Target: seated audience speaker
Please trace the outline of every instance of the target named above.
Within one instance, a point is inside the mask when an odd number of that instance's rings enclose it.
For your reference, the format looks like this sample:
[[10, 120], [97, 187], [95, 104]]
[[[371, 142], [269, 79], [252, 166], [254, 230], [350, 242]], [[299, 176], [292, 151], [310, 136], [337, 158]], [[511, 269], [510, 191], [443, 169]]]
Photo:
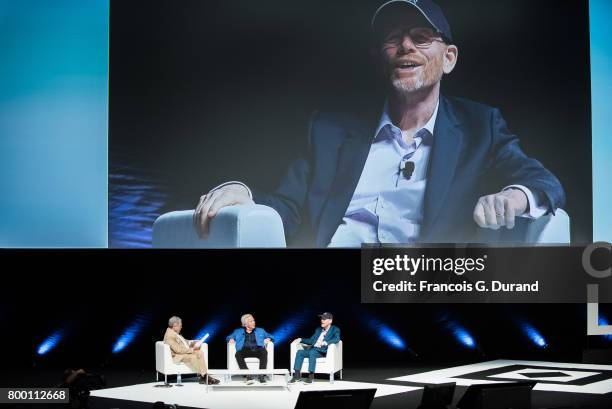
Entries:
[[457, 408], [462, 409], [531, 409], [531, 391], [537, 382], [533, 381], [520, 381], [522, 382], [471, 385], [457, 404]]
[[376, 388], [370, 389], [359, 389], [337, 390], [300, 392], [295, 409], [369, 409], [376, 392]]
[[425, 385], [421, 402], [417, 409], [446, 409], [452, 402], [453, 397], [456, 385], [453, 381], [449, 383], [445, 383], [433, 385]]

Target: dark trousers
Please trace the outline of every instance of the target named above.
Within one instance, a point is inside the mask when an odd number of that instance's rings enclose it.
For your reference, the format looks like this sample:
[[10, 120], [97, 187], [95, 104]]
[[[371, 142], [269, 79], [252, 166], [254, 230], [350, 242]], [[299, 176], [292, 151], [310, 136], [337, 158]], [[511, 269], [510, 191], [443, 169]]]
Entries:
[[244, 358], [250, 357], [259, 358], [259, 369], [266, 369], [267, 365], [267, 350], [264, 348], [259, 348], [251, 350], [244, 348], [241, 350], [236, 352], [235, 356], [240, 369], [248, 369]]

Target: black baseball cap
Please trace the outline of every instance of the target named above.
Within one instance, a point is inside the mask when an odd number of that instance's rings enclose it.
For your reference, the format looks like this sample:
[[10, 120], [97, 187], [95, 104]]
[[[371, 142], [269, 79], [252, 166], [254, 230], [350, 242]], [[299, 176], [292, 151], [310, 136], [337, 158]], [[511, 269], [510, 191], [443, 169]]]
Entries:
[[332, 319], [333, 321], [333, 316], [332, 314], [328, 312], [321, 313], [323, 314], [317, 315], [322, 319]]
[[449, 44], [453, 43], [450, 26], [440, 7], [431, 0], [392, 0], [386, 2], [379, 7], [374, 14], [371, 23], [373, 31], [378, 34], [385, 25], [384, 23], [388, 21], [390, 17], [395, 16], [399, 10], [404, 10], [409, 8], [420, 13], [429, 24], [442, 35], [443, 39]]

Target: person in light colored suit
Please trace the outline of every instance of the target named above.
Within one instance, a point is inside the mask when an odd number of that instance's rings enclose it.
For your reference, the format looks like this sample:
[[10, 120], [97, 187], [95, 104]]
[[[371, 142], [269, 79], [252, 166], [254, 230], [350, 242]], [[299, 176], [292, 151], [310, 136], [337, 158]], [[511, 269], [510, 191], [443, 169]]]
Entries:
[[[182, 321], [180, 317], [174, 316], [169, 319], [168, 326], [164, 335], [163, 342], [169, 345], [174, 363], [183, 363], [198, 374], [200, 383], [206, 383], [207, 365], [204, 355], [201, 349], [202, 341], [188, 341], [180, 334], [182, 329]], [[219, 384], [218, 380], [209, 376], [208, 381], [209, 384]]]

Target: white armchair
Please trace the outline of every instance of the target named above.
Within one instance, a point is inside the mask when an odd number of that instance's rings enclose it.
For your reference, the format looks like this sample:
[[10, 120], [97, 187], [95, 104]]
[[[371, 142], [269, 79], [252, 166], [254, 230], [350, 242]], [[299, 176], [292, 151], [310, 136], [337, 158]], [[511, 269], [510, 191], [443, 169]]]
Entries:
[[153, 226], [152, 246], [155, 248], [270, 248], [286, 246], [282, 221], [278, 213], [270, 207], [262, 205], [236, 205], [222, 208], [210, 224], [209, 234], [206, 239], [201, 239], [197, 236], [193, 221], [194, 210], [176, 211], [164, 214], [157, 218]]
[[475, 242], [488, 243], [505, 243], [528, 244], [545, 244], [549, 245], [562, 244], [569, 244], [571, 240], [569, 215], [562, 209], [557, 209], [554, 215], [550, 214], [542, 216], [537, 219], [532, 219], [520, 217], [517, 218], [515, 228], [511, 230], [501, 229], [502, 230], [480, 229]]
[[[227, 368], [231, 370], [238, 370], [239, 368], [238, 363], [235, 357], [236, 349], [236, 344], [227, 342]], [[274, 369], [274, 344], [275, 343], [271, 342], [266, 345], [267, 354], [267, 365], [266, 369]], [[245, 361], [249, 369], [259, 369], [259, 358], [246, 358]]]
[[[330, 344], [328, 347], [327, 353], [325, 357], [321, 357], [316, 359], [315, 373], [320, 373], [329, 374], [330, 383], [334, 383], [334, 379], [335, 373], [339, 371], [340, 379], [342, 379], [343, 361], [343, 341], [340, 341], [336, 344]], [[290, 346], [290, 363], [291, 372], [293, 375], [295, 359], [297, 351], [303, 349], [302, 345], [295, 339]], [[307, 372], [308, 368], [309, 358], [305, 358], [300, 372]]]
[[[152, 244], [154, 248], [264, 248], [285, 247], [286, 245], [282, 221], [278, 213], [272, 208], [262, 205], [237, 205], [223, 208], [211, 222], [209, 236], [205, 239], [199, 239], [193, 224], [193, 210], [177, 211], [161, 215], [154, 223]], [[530, 244], [557, 244], [570, 243], [570, 218], [564, 210], [558, 209], [555, 215], [546, 215], [534, 220], [519, 217], [514, 230], [495, 231], [481, 228], [481, 236], [474, 242], [512, 242]]]
[[[165, 383], [167, 383], [167, 375], [183, 375], [194, 374], [195, 372], [186, 365], [182, 363], [174, 363], [171, 353], [170, 347], [162, 341], [157, 341], [155, 345], [156, 373], [156, 380], [159, 381], [159, 373], [163, 374]], [[205, 361], [208, 365], [208, 343], [202, 343], [201, 349], [204, 355]]]

